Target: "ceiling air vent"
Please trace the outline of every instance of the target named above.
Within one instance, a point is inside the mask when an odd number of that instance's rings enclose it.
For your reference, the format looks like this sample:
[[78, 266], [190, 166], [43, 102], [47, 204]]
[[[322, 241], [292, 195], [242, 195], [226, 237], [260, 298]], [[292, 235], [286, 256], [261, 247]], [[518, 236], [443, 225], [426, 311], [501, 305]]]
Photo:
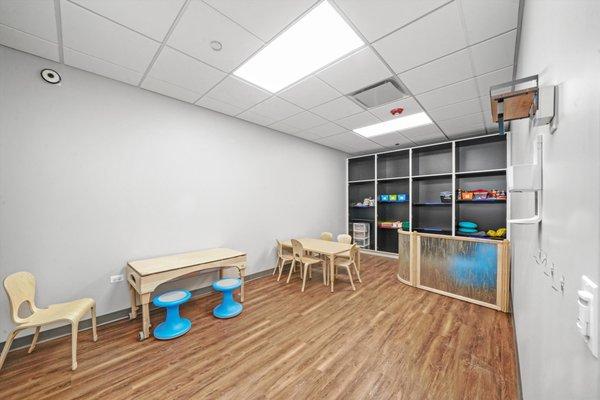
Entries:
[[386, 104], [405, 97], [408, 95], [395, 80], [389, 79], [364, 88], [349, 95], [361, 104], [368, 108], [371, 108]]

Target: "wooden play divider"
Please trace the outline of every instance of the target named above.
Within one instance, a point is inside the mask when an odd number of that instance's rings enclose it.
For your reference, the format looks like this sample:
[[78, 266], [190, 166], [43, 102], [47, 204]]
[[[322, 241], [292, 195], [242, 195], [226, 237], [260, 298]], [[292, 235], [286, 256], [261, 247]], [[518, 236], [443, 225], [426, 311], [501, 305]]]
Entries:
[[399, 248], [399, 260], [397, 278], [402, 282], [409, 285], [504, 312], [509, 312], [509, 241], [469, 237], [451, 236], [398, 230]]

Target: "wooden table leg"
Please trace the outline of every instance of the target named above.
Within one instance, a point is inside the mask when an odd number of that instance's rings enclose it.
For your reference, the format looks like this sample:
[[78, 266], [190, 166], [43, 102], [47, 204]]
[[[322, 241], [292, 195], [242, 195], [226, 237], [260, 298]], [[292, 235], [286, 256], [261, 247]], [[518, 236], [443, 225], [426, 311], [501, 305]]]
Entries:
[[149, 338], [150, 334], [150, 329], [151, 323], [150, 325], [149, 305], [151, 293], [145, 293], [140, 296], [141, 300], [142, 310], [142, 330], [140, 338], [142, 340]]
[[330, 276], [329, 276], [331, 288], [331, 291], [333, 294], [334, 290], [334, 284], [335, 278], [334, 267], [335, 269], [334, 263], [335, 255], [331, 254], [329, 258], [330, 258]]
[[136, 319], [137, 315], [137, 306], [136, 299], [137, 293], [134, 287], [130, 285], [129, 287], [130, 291], [131, 311], [129, 315], [130, 320]]

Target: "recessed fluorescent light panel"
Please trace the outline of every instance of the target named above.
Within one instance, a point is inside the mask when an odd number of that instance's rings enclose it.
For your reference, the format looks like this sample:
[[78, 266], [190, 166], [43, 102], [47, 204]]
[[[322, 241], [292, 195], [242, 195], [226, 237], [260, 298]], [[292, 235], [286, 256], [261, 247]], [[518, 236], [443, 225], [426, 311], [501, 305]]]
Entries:
[[324, 1], [291, 26], [279, 36], [253, 56], [234, 72], [234, 75], [269, 91], [275, 93], [328, 64], [364, 45], [363, 41], [328, 2]]
[[432, 121], [425, 112], [422, 112], [398, 118], [383, 122], [355, 129], [353, 131], [365, 137], [372, 137], [392, 132], [400, 131], [434, 123]]

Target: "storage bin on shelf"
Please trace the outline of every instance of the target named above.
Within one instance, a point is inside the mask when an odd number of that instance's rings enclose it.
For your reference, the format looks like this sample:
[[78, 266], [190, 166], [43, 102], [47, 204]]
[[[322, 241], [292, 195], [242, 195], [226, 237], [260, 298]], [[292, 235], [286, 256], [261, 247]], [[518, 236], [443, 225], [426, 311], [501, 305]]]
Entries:
[[353, 223], [353, 241], [360, 247], [365, 248], [369, 248], [370, 244], [370, 223]]
[[370, 244], [369, 238], [356, 238], [355, 236], [354, 241], [355, 243], [358, 247], [363, 248], [369, 248]]

